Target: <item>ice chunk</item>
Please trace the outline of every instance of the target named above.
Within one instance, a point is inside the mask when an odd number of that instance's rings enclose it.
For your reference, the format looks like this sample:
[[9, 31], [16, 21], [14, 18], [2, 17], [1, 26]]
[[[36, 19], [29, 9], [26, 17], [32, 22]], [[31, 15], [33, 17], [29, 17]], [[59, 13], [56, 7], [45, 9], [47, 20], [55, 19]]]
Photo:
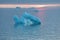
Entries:
[[25, 26], [28, 26], [26, 25], [31, 26], [40, 25], [41, 23], [39, 18], [30, 14], [26, 12], [19, 18], [19, 17], [15, 15], [13, 18], [14, 18], [15, 24], [21, 24]]
[[37, 17], [30, 14], [26, 12], [22, 15], [24, 18], [31, 20], [29, 21], [32, 21], [32, 24], [30, 25], [37, 25], [41, 24], [40, 19]]

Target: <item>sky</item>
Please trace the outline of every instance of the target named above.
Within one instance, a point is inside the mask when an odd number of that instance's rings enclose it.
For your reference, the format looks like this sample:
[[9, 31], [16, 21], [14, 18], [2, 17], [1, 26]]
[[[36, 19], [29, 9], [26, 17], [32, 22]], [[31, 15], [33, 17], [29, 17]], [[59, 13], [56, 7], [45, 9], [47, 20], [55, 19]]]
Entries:
[[10, 4], [14, 3], [12, 4], [20, 3], [24, 4], [24, 3], [28, 4], [26, 3], [31, 4], [36, 4], [47, 3], [60, 3], [60, 0], [0, 0], [0, 4], [7, 3], [12, 3]]

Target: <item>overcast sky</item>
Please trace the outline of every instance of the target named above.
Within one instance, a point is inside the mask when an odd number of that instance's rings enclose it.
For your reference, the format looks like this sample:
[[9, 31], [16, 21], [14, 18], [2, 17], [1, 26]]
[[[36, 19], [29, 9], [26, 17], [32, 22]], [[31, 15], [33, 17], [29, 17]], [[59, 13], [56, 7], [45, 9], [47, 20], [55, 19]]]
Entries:
[[9, 3], [13, 4], [12, 3], [14, 4], [19, 3], [23, 3], [23, 4], [25, 3], [28, 4], [26, 3], [31, 4], [39, 4], [44, 3], [42, 4], [47, 3], [60, 3], [60, 0], [0, 0], [0, 4]]

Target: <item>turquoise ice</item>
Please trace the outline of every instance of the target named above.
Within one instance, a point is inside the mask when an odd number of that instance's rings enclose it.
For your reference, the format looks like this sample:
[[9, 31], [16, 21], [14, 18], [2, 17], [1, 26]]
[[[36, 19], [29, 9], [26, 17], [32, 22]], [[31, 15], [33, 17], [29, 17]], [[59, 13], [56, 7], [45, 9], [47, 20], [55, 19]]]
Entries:
[[22, 17], [20, 18], [16, 15], [15, 14], [13, 18], [16, 25], [17, 24], [24, 24], [24, 18]]
[[15, 24], [23, 24], [25, 26], [29, 25], [32, 26], [41, 24], [40, 19], [39, 18], [32, 15], [26, 12], [24, 13], [23, 14], [19, 19], [19, 17], [15, 15], [14, 18]]
[[37, 17], [26, 12], [22, 15], [24, 18], [31, 20], [29, 21], [33, 21], [31, 22], [32, 24], [30, 25], [37, 25], [41, 24], [40, 19]]

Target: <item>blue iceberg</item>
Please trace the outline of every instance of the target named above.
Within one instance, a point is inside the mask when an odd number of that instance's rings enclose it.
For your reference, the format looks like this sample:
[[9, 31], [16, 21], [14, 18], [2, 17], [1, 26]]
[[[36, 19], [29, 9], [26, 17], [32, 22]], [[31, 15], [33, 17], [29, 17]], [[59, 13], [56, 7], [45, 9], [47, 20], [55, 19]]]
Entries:
[[41, 24], [40, 19], [37, 17], [30, 14], [26, 12], [22, 15], [25, 19], [29, 19], [32, 23], [31, 25], [37, 25]]
[[23, 17], [19, 19], [20, 18], [16, 15], [13, 17], [15, 24], [24, 24], [24, 18]]
[[24, 26], [28, 26], [26, 25], [31, 26], [40, 25], [41, 23], [39, 18], [32, 15], [26, 12], [20, 17], [20, 20], [19, 17], [15, 15], [13, 18], [14, 18], [15, 24], [23, 24]]

